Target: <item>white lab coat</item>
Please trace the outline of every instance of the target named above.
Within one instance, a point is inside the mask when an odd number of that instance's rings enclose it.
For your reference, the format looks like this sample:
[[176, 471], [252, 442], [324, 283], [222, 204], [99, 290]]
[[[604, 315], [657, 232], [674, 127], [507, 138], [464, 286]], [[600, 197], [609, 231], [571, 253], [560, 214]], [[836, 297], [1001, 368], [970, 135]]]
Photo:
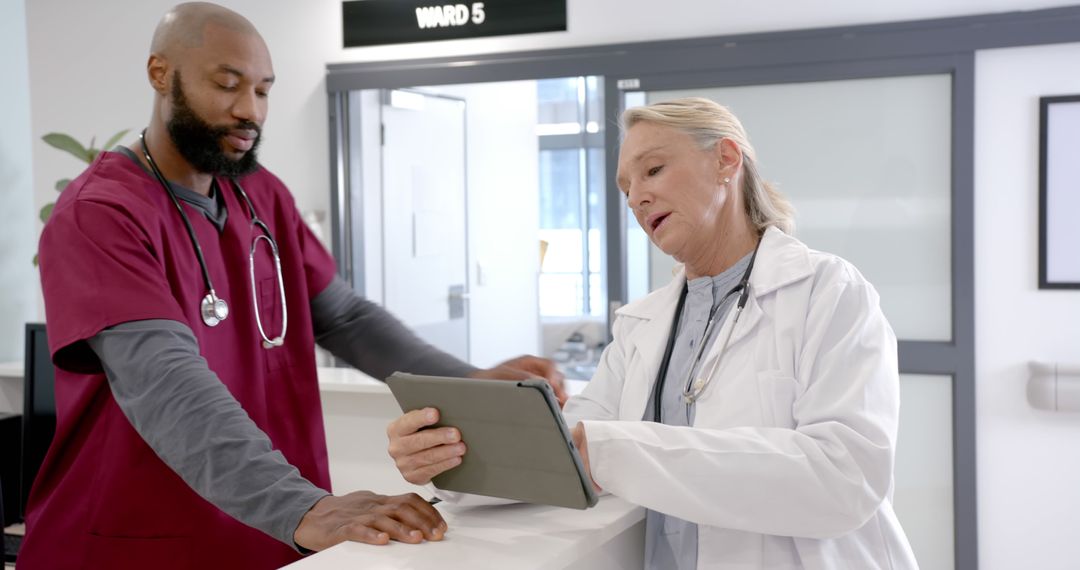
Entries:
[[[892, 508], [893, 467], [899, 404], [896, 338], [879, 307], [878, 294], [853, 266], [838, 257], [815, 251], [773, 227], [765, 231], [750, 280], [751, 293], [715, 376], [698, 401], [694, 427], [677, 427], [642, 421], [667, 341], [685, 275], [680, 271], [669, 285], [616, 311], [613, 342], [603, 354], [598, 371], [585, 390], [567, 403], [563, 412], [570, 427], [583, 420], [595, 482], [616, 497], [699, 524], [698, 568], [715, 569], [914, 569], [918, 565]], [[700, 369], [709, 370], [722, 342], [714, 342]], [[733, 307], [715, 338], [723, 340], [736, 312]]]

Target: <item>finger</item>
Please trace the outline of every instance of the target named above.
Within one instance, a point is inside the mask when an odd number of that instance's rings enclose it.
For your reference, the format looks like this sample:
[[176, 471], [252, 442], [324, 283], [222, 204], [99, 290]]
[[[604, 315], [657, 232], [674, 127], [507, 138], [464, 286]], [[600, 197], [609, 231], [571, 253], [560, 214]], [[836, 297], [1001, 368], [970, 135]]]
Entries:
[[551, 387], [556, 398], [561, 407], [569, 397], [566, 387], [565, 378], [563, 374], [557, 370], [544, 377], [544, 378]]
[[448, 526], [443, 517], [441, 512], [436, 509], [432, 503], [415, 493], [410, 493], [404, 496], [411, 504], [423, 514], [431, 517], [437, 528], [443, 533], [447, 530]]
[[430, 408], [417, 409], [406, 413], [390, 423], [387, 428], [387, 435], [391, 438], [412, 434], [424, 427], [432, 425], [438, 422], [439, 416], [439, 411], [435, 408]]
[[423, 485], [429, 483], [432, 478], [461, 464], [463, 458], [459, 457], [454, 457], [441, 462], [421, 467], [415, 469], [407, 472], [403, 471], [403, 476], [408, 482], [419, 485]]
[[[406, 479], [415, 484], [426, 484], [430, 479], [442, 471], [438, 471], [430, 474], [426, 469], [431, 466], [440, 466], [456, 458], [460, 458], [465, 452], [465, 443], [459, 443], [452, 445], [446, 445], [431, 449], [412, 455], [396, 458], [395, 465]], [[446, 468], [451, 468], [457, 464], [451, 464]], [[423, 476], [427, 475], [426, 480]]]
[[331, 544], [327, 544], [326, 549], [345, 540], [376, 545], [384, 545], [389, 543], [390, 537], [388, 533], [359, 522], [352, 522], [341, 527], [340, 540], [336, 540]]
[[388, 535], [390, 539], [412, 544], [415, 544], [423, 541], [423, 532], [416, 528], [410, 526], [386, 514], [380, 514], [375, 516], [372, 526]]
[[560, 407], [565, 404], [569, 397], [566, 387], [565, 382], [563, 378], [559, 378], [557, 381], [549, 380], [555, 395], [560, 405]]
[[586, 474], [593, 486], [595, 491], [600, 492], [602, 491], [601, 487], [597, 484], [591, 472], [591, 468], [588, 450], [587, 436], [582, 423], [578, 421], [572, 432], [572, 437], [575, 447], [578, 451], [582, 461], [582, 465]]
[[443, 521], [440, 514], [428, 503], [417, 497], [417, 501], [406, 501], [394, 506], [392, 512], [387, 514], [413, 529], [420, 530], [426, 540], [436, 541], [443, 538]]
[[396, 459], [395, 463], [400, 471], [413, 470], [440, 463], [455, 457], [459, 457], [465, 454], [465, 443], [458, 442], [453, 444], [441, 445]]
[[532, 374], [523, 370], [514, 368], [505, 363], [490, 369], [478, 370], [471, 374], [470, 377], [481, 379], [506, 380], [525, 380], [534, 376]]
[[388, 453], [397, 461], [422, 452], [443, 446], [451, 445], [460, 441], [462, 436], [457, 428], [449, 427], [437, 429], [426, 430], [410, 435], [392, 438], [388, 446]]
[[565, 375], [560, 371], [555, 363], [548, 359], [531, 356], [523, 356], [504, 364], [508, 366], [514, 366], [530, 373], [541, 377], [547, 380], [561, 401], [565, 400], [567, 396], [565, 390]]
[[564, 377], [557, 367], [554, 362], [548, 359], [525, 355], [505, 364], [540, 376], [552, 382], [561, 381]]

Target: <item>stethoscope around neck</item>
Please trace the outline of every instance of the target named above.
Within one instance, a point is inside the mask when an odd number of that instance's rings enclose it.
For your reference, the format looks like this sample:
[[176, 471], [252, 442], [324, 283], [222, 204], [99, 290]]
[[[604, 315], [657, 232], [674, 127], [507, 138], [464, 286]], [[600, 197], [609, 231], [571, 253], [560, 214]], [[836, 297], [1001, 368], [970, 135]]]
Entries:
[[[761, 242], [759, 238], [745, 271], [739, 283], [726, 293], [722, 299], [710, 311], [709, 318], [701, 341], [698, 345], [694, 358], [691, 362], [684, 388], [681, 397], [687, 408], [688, 418], [690, 408], [700, 397], [711, 381], [726, 351], [734, 329], [749, 298], [750, 290], [750, 278]], [[701, 369], [695, 380], [694, 369], [704, 354], [711, 331], [718, 320], [716, 316], [719, 308], [725, 303], [730, 296], [739, 292], [732, 323], [725, 336], [718, 355], [714, 360], [708, 372], [703, 374]], [[677, 305], [667, 344], [654, 386], [653, 395], [654, 411], [654, 421], [662, 423], [663, 397], [663, 390], [676, 339], [678, 328], [689, 287], [684, 283]]]
[[[265, 223], [257, 217], [253, 204], [236, 179], [230, 179], [235, 192], [246, 205], [253, 225], [259, 228], [262, 233], [254, 238], [249, 253], [249, 267], [251, 290], [257, 327], [262, 338], [262, 347], [269, 349], [283, 345], [287, 328], [287, 307], [278, 245]], [[145, 128], [140, 134], [140, 142], [143, 153], [155, 177], [164, 189], [181, 216], [197, 257], [207, 291], [200, 304], [200, 313], [205, 326], [215, 327], [229, 317], [229, 306], [225, 299], [218, 296], [213, 286], [202, 250], [189, 219], [168, 182], [164, 177], [150, 153], [145, 142]], [[282, 306], [282, 321], [281, 334], [271, 339], [262, 324], [255, 285], [254, 259], [256, 248], [260, 240], [265, 240], [270, 247], [275, 265], [279, 293]]]

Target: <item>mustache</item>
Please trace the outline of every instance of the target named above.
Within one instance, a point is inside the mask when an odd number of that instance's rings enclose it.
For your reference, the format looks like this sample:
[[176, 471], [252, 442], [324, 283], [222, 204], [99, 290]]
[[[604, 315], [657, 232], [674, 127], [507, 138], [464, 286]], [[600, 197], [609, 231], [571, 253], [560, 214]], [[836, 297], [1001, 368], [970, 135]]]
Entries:
[[223, 136], [235, 130], [250, 130], [255, 132], [257, 137], [261, 137], [261, 133], [262, 129], [260, 125], [250, 121], [241, 121], [233, 125], [211, 127], [215, 135]]

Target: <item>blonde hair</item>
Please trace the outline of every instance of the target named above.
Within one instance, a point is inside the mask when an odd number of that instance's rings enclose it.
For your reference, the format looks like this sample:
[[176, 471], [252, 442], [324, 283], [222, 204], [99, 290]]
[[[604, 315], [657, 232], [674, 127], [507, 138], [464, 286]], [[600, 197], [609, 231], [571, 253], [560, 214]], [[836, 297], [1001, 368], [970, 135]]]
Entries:
[[688, 97], [627, 109], [622, 116], [622, 128], [624, 133], [639, 122], [649, 122], [677, 129], [691, 136], [702, 149], [712, 148], [720, 140], [726, 138], [732, 140], [742, 152], [743, 182], [743, 192], [746, 211], [753, 225], [761, 233], [771, 225], [790, 235], [795, 229], [794, 208], [784, 195], [763, 179], [758, 171], [755, 152], [738, 118], [727, 108], [709, 99], [697, 97]]

